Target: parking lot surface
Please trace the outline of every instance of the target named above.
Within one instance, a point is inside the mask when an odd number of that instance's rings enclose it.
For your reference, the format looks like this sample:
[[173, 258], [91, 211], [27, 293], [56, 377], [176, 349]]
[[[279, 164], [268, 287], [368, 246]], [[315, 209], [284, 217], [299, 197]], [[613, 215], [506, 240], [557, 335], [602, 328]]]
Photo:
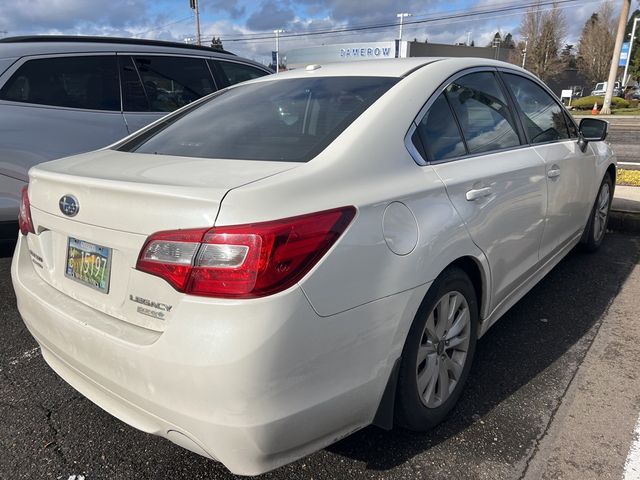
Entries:
[[[261, 477], [267, 479], [402, 479], [406, 478], [517, 479], [524, 475], [563, 400], [571, 382], [597, 335], [605, 314], [640, 259], [640, 238], [611, 232], [599, 252], [591, 255], [573, 252], [503, 318], [480, 341], [468, 386], [449, 420], [427, 434], [414, 434], [397, 429], [387, 432], [371, 426], [324, 450]], [[0, 416], [0, 478], [5, 479], [108, 479], [222, 479], [235, 478], [221, 465], [180, 448], [165, 440], [139, 432], [107, 414], [77, 393], [49, 369], [17, 312], [10, 279], [10, 258], [0, 258]]]

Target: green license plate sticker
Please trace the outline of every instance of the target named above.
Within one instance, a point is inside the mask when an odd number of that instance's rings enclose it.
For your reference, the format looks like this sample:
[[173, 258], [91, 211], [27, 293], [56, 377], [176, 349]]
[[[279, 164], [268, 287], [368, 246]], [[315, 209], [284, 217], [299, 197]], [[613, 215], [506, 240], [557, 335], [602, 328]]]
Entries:
[[112, 249], [74, 238], [68, 237], [68, 243], [65, 276], [99, 291], [103, 293], [108, 293], [110, 276]]

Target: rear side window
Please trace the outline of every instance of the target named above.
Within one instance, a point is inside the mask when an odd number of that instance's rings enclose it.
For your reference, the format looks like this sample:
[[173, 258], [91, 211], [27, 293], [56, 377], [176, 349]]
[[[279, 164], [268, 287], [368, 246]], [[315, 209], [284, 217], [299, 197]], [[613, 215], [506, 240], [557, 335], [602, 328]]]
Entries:
[[305, 162], [317, 155], [398, 80], [394, 78], [368, 77], [326, 77], [322, 78], [301, 78], [262, 82], [240, 86], [222, 91], [214, 97], [181, 115], [172, 117], [121, 146], [122, 151], [195, 157], [258, 160]]
[[447, 98], [452, 106], [458, 120], [470, 154], [474, 154], [488, 152], [518, 146], [520, 142], [513, 114], [509, 107], [504, 94], [494, 74], [490, 72], [482, 72], [466, 75], [455, 81], [445, 89]]
[[226, 86], [235, 84], [267, 75], [267, 72], [254, 67], [233, 62], [219, 61], [217, 63], [220, 67], [220, 73], [226, 83]]
[[511, 90], [522, 113], [523, 124], [529, 141], [535, 144], [567, 139], [569, 135], [563, 109], [544, 89], [532, 81], [518, 75], [508, 74], [502, 74], [505, 82]]
[[29, 60], [18, 69], [0, 90], [0, 99], [17, 102], [83, 109], [120, 111], [120, 99], [116, 55], [104, 55], [102, 56], [75, 56]]
[[[140, 97], [139, 93], [131, 92], [123, 86], [123, 90], [133, 94], [135, 99], [125, 102], [129, 106], [128, 111], [171, 112], [200, 98], [215, 91], [212, 77], [205, 60], [200, 58], [165, 56], [134, 56], [133, 59], [145, 96], [144, 102]], [[129, 86], [138, 91], [140, 87], [133, 87], [136, 80], [132, 74], [129, 78], [123, 78], [123, 83], [132, 82]]]
[[422, 144], [429, 160], [437, 162], [461, 156], [467, 154], [466, 149], [457, 124], [444, 93], [443, 92], [435, 101], [418, 125], [417, 130]]

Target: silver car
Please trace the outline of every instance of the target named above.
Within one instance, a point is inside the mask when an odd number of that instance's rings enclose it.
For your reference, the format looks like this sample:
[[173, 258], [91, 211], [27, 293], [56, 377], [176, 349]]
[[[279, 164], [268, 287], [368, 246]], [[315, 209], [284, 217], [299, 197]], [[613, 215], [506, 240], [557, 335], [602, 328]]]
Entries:
[[230, 85], [272, 73], [262, 65], [226, 52], [203, 47], [158, 41], [96, 37], [35, 36], [0, 39], [0, 238], [16, 237], [20, 190], [26, 184], [28, 168], [45, 161], [101, 148], [135, 131], [170, 112], [212, 92]]

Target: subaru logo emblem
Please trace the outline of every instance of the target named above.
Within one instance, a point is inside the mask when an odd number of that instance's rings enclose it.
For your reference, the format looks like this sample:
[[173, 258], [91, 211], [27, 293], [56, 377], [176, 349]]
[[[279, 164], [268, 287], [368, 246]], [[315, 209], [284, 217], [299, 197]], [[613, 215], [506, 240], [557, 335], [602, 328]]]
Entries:
[[79, 211], [79, 204], [77, 199], [72, 195], [64, 195], [59, 202], [59, 207], [61, 212], [68, 217], [72, 217], [76, 215]]

